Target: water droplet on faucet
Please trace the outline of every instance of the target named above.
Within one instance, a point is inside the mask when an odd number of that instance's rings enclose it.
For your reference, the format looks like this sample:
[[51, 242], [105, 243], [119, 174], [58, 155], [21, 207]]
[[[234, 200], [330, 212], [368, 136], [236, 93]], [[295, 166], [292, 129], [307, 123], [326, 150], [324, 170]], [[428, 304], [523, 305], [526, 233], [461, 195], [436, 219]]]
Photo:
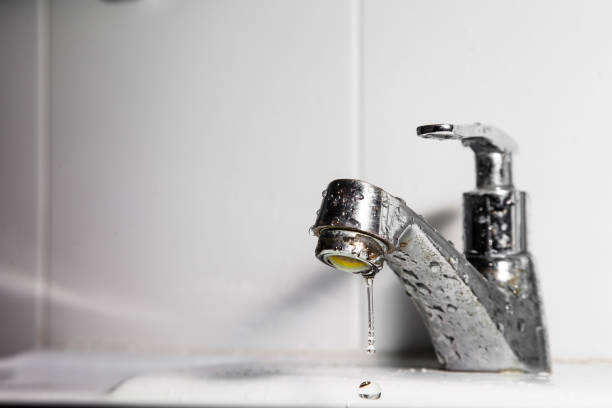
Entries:
[[505, 210], [496, 210], [491, 213], [497, 218], [503, 218], [506, 212]]
[[503, 247], [505, 248], [506, 247], [510, 244], [511, 238], [508, 234], [503, 234], [497, 238], [498, 244]]
[[389, 206], [389, 200], [386, 193], [383, 192], [382, 196], [381, 194], [381, 205], [386, 208], [387, 207]]
[[429, 295], [431, 294], [431, 290], [428, 286], [421, 282], [416, 282], [416, 287], [417, 287], [419, 292], [424, 295]]
[[353, 228], [360, 229], [361, 227], [361, 223], [355, 219], [351, 217], [346, 222], [347, 225]]

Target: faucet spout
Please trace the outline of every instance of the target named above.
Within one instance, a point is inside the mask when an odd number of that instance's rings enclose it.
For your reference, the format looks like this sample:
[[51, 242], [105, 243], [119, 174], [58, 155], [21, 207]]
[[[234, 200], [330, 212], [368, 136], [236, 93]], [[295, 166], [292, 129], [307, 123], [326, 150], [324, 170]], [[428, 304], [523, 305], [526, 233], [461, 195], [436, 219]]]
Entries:
[[[319, 240], [315, 253], [318, 258], [330, 266], [364, 275], [378, 273], [385, 261], [398, 277], [419, 311], [429, 332], [439, 362], [445, 369], [468, 371], [497, 371], [512, 370], [528, 372], [546, 372], [550, 370], [542, 310], [536, 282], [529, 256], [520, 253], [509, 259], [496, 260], [489, 266], [497, 272], [487, 275], [486, 271], [477, 268], [422, 217], [409, 208], [404, 201], [371, 184], [360, 180], [343, 179], [332, 181], [324, 193], [322, 204], [312, 230]], [[333, 259], [345, 259], [345, 263], [335, 263]], [[500, 270], [505, 270], [506, 276], [502, 278]]]

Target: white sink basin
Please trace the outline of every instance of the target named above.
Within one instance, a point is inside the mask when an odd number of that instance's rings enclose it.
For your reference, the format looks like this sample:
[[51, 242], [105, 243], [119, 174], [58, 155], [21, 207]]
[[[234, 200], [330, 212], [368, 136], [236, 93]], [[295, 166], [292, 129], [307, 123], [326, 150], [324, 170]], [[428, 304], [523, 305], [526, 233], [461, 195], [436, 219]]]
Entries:
[[[33, 402], [127, 403], [165, 405], [185, 403], [201, 406], [329, 406], [474, 407], [612, 407], [612, 362], [556, 362], [553, 376], [515, 374], [455, 373], [417, 367], [432, 366], [432, 361], [403, 360], [383, 355], [370, 358], [360, 353], [326, 355], [266, 354], [225, 354], [169, 356], [110, 353], [34, 352], [0, 360], [0, 402], [18, 401]], [[366, 379], [378, 382], [382, 388], [382, 397], [376, 401], [360, 399], [357, 394], [358, 383]]]
[[[112, 396], [121, 400], [163, 402], [183, 402], [216, 405], [249, 406], [338, 406], [447, 407], [559, 407], [612, 406], [612, 366], [607, 364], [556, 364], [554, 375], [497, 374], [444, 372], [438, 370], [409, 368], [410, 361], [397, 365], [382, 361], [379, 365], [367, 362], [329, 361], [325, 362], [299, 361], [267, 361], [260, 358], [242, 362], [230, 362], [164, 373], [153, 374], [131, 379], [120, 385]], [[382, 388], [381, 399], [374, 401], [361, 399], [357, 392], [358, 384], [367, 379], [377, 382]]]

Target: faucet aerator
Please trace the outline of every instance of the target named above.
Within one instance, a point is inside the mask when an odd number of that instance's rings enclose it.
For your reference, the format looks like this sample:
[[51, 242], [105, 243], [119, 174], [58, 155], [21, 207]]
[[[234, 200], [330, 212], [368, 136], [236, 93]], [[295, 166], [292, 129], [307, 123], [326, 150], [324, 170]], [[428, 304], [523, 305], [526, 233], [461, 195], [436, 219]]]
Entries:
[[319, 240], [315, 252], [316, 257], [327, 265], [339, 270], [365, 276], [373, 276], [381, 270], [383, 266], [385, 251], [385, 245], [373, 237], [352, 230], [336, 229], [326, 229], [319, 232]]

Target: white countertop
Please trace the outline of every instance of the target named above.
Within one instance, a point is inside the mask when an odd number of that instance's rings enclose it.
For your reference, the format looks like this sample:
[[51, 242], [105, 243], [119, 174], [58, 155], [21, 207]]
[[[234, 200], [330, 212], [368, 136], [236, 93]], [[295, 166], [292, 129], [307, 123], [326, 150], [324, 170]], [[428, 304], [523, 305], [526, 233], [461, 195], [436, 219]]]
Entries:
[[[362, 406], [443, 407], [447, 406], [470, 407], [563, 407], [612, 406], [612, 363], [600, 361], [582, 362], [555, 362], [552, 376], [517, 374], [457, 373], [419, 367], [432, 366], [432, 361], [403, 360], [390, 356], [376, 356], [372, 358], [361, 354], [308, 354], [272, 353], [268, 354], [226, 353], [222, 354], [169, 356], [126, 353], [99, 353], [39, 351], [25, 353], [0, 360], [0, 402], [17, 401], [37, 402], [130, 403], [141, 405], [166, 405], [180, 403], [202, 406]], [[378, 382], [382, 388], [381, 399], [373, 401], [360, 399], [357, 394], [358, 383], [366, 379]]]

